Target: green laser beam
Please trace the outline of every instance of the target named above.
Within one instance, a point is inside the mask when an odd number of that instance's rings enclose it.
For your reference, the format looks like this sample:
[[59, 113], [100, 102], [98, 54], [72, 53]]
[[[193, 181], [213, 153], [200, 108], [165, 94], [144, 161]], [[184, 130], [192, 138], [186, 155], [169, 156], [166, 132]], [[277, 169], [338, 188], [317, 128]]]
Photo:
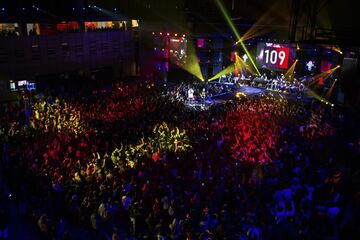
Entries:
[[217, 79], [221, 76], [224, 75], [228, 74], [234, 71], [235, 67], [235, 64], [232, 64], [230, 65], [221, 71], [211, 78], [208, 80], [211, 81]]
[[243, 49], [248, 56], [250, 61], [254, 67], [256, 71], [259, 75], [261, 75], [257, 67], [248, 50], [242, 40], [240, 35], [237, 30], [230, 17], [221, 0], [215, 0], [215, 1], [217, 5], [224, 17], [226, 21], [235, 35], [235, 36]]

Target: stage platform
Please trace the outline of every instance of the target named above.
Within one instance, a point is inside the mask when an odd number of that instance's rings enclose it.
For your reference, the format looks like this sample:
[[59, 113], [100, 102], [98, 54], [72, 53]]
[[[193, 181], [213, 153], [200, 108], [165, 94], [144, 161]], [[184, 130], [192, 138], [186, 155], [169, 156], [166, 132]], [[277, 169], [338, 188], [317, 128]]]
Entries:
[[302, 94], [293, 94], [281, 92], [273, 90], [263, 89], [265, 88], [254, 87], [243, 85], [238, 89], [234, 91], [213, 96], [209, 97], [207, 100], [186, 102], [186, 105], [194, 109], [203, 111], [206, 110], [211, 106], [215, 104], [220, 104], [230, 100], [235, 100], [239, 99], [235, 96], [239, 93], [243, 93], [248, 97], [255, 97], [267, 93], [271, 93], [276, 96], [283, 97], [289, 99], [307, 101], [311, 101], [312, 97], [311, 97], [305, 92]]

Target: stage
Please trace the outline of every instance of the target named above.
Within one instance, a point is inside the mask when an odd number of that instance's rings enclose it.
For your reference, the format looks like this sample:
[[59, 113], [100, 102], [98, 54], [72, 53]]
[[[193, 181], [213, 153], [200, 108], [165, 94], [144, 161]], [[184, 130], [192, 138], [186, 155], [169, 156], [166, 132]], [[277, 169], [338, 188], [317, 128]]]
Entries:
[[308, 95], [306, 91], [302, 94], [293, 94], [285, 92], [280, 92], [275, 90], [271, 90], [263, 88], [247, 86], [248, 85], [243, 85], [238, 89], [234, 91], [213, 96], [210, 96], [207, 100], [199, 101], [186, 101], [186, 105], [197, 110], [203, 111], [209, 109], [209, 107], [216, 104], [220, 104], [230, 100], [238, 100], [237, 96], [250, 97], [256, 97], [266, 93], [270, 93], [277, 96], [289, 99], [298, 100], [308, 101], [312, 99], [312, 97]]

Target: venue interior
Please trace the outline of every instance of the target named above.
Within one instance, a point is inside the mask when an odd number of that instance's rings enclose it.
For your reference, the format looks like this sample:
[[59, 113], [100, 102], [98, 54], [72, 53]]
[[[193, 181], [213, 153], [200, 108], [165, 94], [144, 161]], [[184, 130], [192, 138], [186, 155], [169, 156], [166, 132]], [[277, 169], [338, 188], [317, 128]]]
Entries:
[[356, 1], [306, 0], [37, 0], [0, 0], [0, 240], [222, 240], [345, 240], [360, 239], [360, 34], [359, 10]]

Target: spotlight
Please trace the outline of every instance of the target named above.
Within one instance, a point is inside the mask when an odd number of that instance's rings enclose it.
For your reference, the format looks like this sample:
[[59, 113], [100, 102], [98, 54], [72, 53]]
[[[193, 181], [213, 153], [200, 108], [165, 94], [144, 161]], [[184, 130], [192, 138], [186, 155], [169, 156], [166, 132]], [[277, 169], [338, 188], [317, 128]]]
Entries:
[[152, 32], [152, 35], [155, 35], [155, 32]]
[[170, 36], [170, 33], [165, 34], [168, 36]]
[[5, 11], [5, 8], [0, 9], [3, 11]]
[[25, 11], [26, 10], [23, 6], [22, 10]]
[[88, 5], [89, 8], [91, 8], [91, 5]]
[[85, 7], [83, 7], [82, 10], [85, 10]]
[[331, 104], [331, 107], [334, 107], [334, 104]]
[[339, 52], [342, 56], [343, 52], [342, 51]]
[[94, 4], [94, 8], [97, 8], [96, 4], [95, 6]]
[[73, 6], [72, 10], [74, 11], [75, 9]]
[[186, 36], [184, 33], [183, 35], [184, 39]]
[[179, 34], [175, 33], [175, 37], [177, 37], [177, 35]]
[[114, 11], [117, 11], [117, 8], [114, 8]]
[[337, 68], [340, 68], [340, 65], [337, 65]]
[[162, 32], [160, 32], [160, 35], [162, 35]]

